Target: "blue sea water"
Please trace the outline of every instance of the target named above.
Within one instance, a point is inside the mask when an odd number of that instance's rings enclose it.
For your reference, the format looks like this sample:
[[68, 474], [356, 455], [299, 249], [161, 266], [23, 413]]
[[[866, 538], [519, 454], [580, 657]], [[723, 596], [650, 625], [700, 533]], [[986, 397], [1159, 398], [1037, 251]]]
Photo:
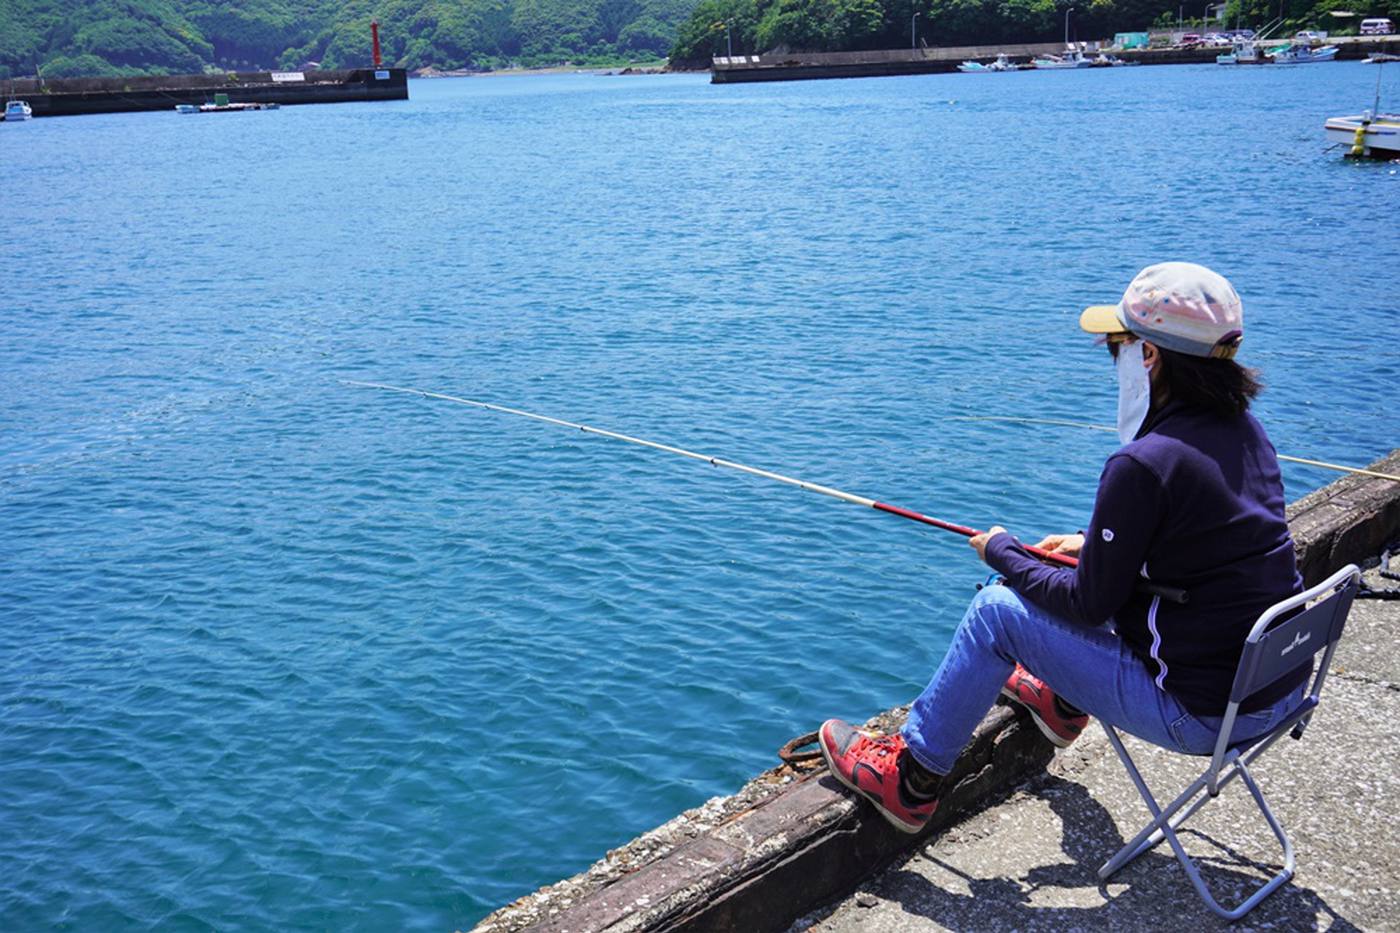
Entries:
[[[544, 412], [755, 464], [978, 526], [1000, 521], [1027, 538], [1083, 525], [1111, 434], [961, 419], [1003, 414], [1112, 422], [1115, 392], [1109, 359], [1074, 327], [1083, 304], [1115, 300], [1140, 266], [1169, 258], [1205, 262], [1231, 277], [1247, 303], [1245, 359], [1270, 385], [1257, 410], [1283, 453], [1362, 464], [1397, 446], [1399, 179], [1395, 165], [1351, 164], [1323, 148], [1322, 119], [1370, 105], [1375, 72], [1352, 63], [1292, 68], [1179, 67], [711, 87], [701, 75], [413, 81], [410, 101], [191, 118], [160, 112], [0, 124], [5, 314], [0, 317], [0, 925], [7, 929], [452, 929], [602, 856], [605, 851], [771, 766], [777, 746], [832, 714], [858, 719], [910, 698], [926, 680], [983, 571], [962, 539], [775, 484], [521, 419], [341, 384], [354, 378], [422, 387]], [[1335, 477], [1292, 464], [1284, 469], [1290, 499]]]

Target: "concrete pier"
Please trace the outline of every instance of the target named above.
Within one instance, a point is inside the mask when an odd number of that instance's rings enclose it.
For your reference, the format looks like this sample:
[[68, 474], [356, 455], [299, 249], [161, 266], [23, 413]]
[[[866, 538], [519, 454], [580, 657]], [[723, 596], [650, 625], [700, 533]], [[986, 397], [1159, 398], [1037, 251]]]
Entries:
[[408, 99], [406, 70], [390, 68], [291, 72], [265, 72], [157, 76], [122, 78], [16, 79], [0, 83], [0, 87], [11, 97], [28, 101], [35, 117], [160, 110], [173, 110], [179, 104], [198, 105], [212, 101], [215, 93], [226, 93], [233, 103], [275, 103], [282, 105]]
[[[483, 919], [477, 933], [540, 931], [783, 931], [1031, 929], [1162, 929], [1164, 909], [1187, 928], [1224, 929], [1200, 903], [1174, 858], [1157, 851], [1144, 856], [1102, 887], [1095, 870], [1148, 817], [1098, 728], [1057, 756], [1022, 712], [994, 706], [954, 768], [953, 783], [929, 829], [917, 836], [904, 836], [828, 775], [820, 761], [784, 765], [758, 776], [733, 797], [714, 799], [612, 852], [585, 872], [529, 895]], [[1303, 742], [1271, 751], [1254, 770], [1298, 846], [1298, 876], [1250, 916], [1275, 929], [1384, 928], [1400, 915], [1400, 838], [1389, 831], [1400, 788], [1387, 757], [1400, 739], [1400, 673], [1395, 652], [1400, 599], [1359, 599], [1314, 724]], [[1383, 548], [1400, 538], [1400, 483], [1352, 474], [1296, 502], [1288, 511], [1301, 565], [1310, 582], [1349, 562], [1374, 566]], [[1262, 845], [1228, 806], [1189, 825], [1187, 851], [1207, 859], [1205, 874], [1224, 898], [1251, 878], [1277, 871], [1278, 850]], [[1130, 741], [1156, 788], [1187, 783], [1183, 769], [1199, 763]], [[877, 715], [870, 724], [887, 731], [899, 727], [905, 708]], [[1400, 590], [1400, 584], [1372, 569], [1366, 581], [1377, 590]], [[1399, 449], [1370, 469], [1400, 475]]]
[[[1002, 53], [1016, 61], [1065, 52], [1064, 43], [1051, 43], [911, 49], [899, 49], [830, 53], [778, 53], [714, 58], [712, 67], [711, 83], [739, 83], [857, 77], [891, 76], [954, 72], [965, 59], [989, 63]], [[1197, 64], [1214, 63], [1217, 55], [1227, 49], [1196, 47], [1127, 50], [1113, 53], [1123, 60], [1143, 64]], [[1367, 36], [1328, 40], [1339, 46], [1338, 59], [1363, 59], [1373, 52], [1400, 53], [1400, 36]], [[1287, 43], [1287, 38], [1263, 43], [1267, 47]]]

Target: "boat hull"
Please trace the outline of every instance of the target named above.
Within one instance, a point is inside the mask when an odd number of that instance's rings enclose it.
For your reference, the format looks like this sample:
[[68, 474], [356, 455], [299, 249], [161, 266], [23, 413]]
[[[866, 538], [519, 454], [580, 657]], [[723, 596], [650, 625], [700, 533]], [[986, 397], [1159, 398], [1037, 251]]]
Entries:
[[1325, 133], [1330, 142], [1350, 147], [1355, 145], [1357, 129], [1365, 125], [1363, 140], [1363, 156], [1386, 159], [1400, 158], [1400, 114], [1383, 114], [1365, 124], [1362, 115], [1329, 118], [1325, 124]]

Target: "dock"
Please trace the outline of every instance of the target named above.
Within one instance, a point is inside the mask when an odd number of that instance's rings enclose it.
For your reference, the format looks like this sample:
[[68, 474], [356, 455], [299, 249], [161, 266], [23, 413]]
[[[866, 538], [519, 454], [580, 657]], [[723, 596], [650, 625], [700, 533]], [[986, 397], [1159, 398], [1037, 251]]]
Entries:
[[[792, 760], [757, 777], [732, 796], [714, 799], [614, 850], [587, 871], [521, 898], [480, 921], [476, 933], [659, 933], [663, 931], [820, 931], [824, 933], [1014, 929], [1159, 930], [1168, 909], [1175, 928], [1232, 930], [1204, 908], [1170, 852], [1152, 851], [1101, 886], [1095, 871], [1147, 817], [1101, 730], [1094, 726], [1077, 744], [1056, 753], [1022, 711], [998, 705], [989, 712], [953, 769], [950, 785], [930, 826], [914, 837], [900, 833], [828, 774], [822, 761]], [[1253, 929], [1389, 929], [1400, 914], [1400, 841], [1391, 830], [1400, 784], [1384, 753], [1400, 742], [1400, 671], [1394, 652], [1400, 601], [1400, 482], [1352, 474], [1300, 499], [1287, 508], [1300, 570], [1309, 586], [1350, 562], [1362, 565], [1370, 595], [1354, 604], [1314, 725], [1301, 744], [1285, 743], [1253, 768], [1297, 846], [1298, 874], [1243, 921]], [[1181, 839], [1223, 898], [1277, 870], [1278, 851], [1262, 820], [1246, 829], [1235, 818], [1247, 801], [1226, 800], [1226, 806], [1194, 823]], [[1199, 761], [1156, 751], [1129, 737], [1154, 786], [1170, 786]], [[868, 724], [887, 731], [897, 728], [908, 709], [896, 708], [874, 717]], [[1369, 467], [1391, 475], [1400, 474], [1400, 449]], [[1389, 572], [1376, 565], [1392, 553]]]
[[[955, 72], [959, 63], [968, 60], [991, 62], [1000, 54], [1019, 61], [1046, 55], [1063, 55], [1067, 48], [1062, 42], [987, 46], [970, 46], [821, 53], [777, 53], [714, 57], [710, 82], [717, 84], [930, 74]], [[1217, 55], [1229, 49], [1201, 46], [1186, 48], [1158, 48], [1123, 50], [1102, 49], [1129, 63], [1148, 65], [1189, 64], [1214, 64]], [[1329, 39], [1327, 43], [1339, 45], [1338, 60], [1366, 58], [1371, 52], [1400, 53], [1400, 36], [1370, 36]], [[1095, 55], [1100, 49], [1090, 48], [1084, 54]], [[1287, 44], [1286, 39], [1264, 45]]]
[[370, 68], [366, 69], [231, 73], [133, 77], [124, 78], [14, 79], [3, 82], [9, 97], [28, 101], [35, 117], [164, 110], [174, 111], [178, 105], [196, 106], [212, 102], [216, 95], [226, 95], [229, 101], [241, 104], [275, 104], [279, 105], [404, 100], [408, 99], [407, 71], [399, 68]]

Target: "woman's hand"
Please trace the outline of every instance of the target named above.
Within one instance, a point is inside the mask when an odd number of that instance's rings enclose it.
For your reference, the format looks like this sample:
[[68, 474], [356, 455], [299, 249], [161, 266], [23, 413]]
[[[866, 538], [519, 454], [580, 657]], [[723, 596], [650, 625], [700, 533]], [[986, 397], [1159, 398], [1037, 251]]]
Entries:
[[1080, 554], [1085, 540], [1083, 534], [1056, 534], [1048, 536], [1034, 546], [1040, 549], [1072, 557], [1076, 557]]
[[986, 561], [986, 547], [987, 543], [991, 537], [997, 534], [1006, 532], [1005, 527], [994, 525], [985, 532], [974, 536], [969, 540], [969, 544], [977, 553], [979, 558], [984, 562]]

